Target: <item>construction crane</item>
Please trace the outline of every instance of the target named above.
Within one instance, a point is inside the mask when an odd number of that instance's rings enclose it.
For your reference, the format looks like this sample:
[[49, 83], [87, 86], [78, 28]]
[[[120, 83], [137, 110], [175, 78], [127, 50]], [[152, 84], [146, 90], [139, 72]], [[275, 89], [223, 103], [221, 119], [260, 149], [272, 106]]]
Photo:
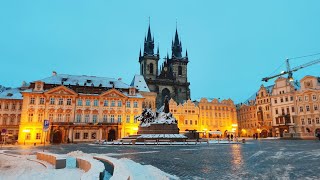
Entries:
[[267, 81], [273, 78], [278, 77], [283, 75], [288, 74], [288, 77], [289, 81], [293, 81], [293, 72], [295, 72], [303, 68], [314, 65], [315, 64], [320, 63], [320, 59], [317, 59], [301, 65], [293, 68], [292, 69], [290, 68], [289, 59], [286, 59], [286, 69], [288, 70], [284, 71], [283, 71], [279, 74], [268, 77], [262, 78], [262, 81], [269, 82]]

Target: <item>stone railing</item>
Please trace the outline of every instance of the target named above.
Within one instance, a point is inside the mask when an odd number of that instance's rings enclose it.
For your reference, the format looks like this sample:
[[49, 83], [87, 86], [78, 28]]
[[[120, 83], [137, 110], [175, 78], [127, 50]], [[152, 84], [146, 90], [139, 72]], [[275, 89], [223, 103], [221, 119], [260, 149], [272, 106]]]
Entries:
[[105, 168], [102, 162], [99, 162], [98, 160], [90, 158], [84, 157], [76, 157], [77, 167], [86, 172], [82, 175], [81, 179], [84, 180], [96, 180], [103, 179], [105, 170]]

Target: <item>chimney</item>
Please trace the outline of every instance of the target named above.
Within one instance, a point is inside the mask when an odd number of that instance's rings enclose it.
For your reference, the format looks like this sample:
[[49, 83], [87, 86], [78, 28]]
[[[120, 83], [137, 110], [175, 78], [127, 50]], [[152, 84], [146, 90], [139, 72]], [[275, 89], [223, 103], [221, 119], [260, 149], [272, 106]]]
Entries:
[[118, 81], [121, 81], [122, 79], [123, 78], [118, 78]]
[[54, 70], [52, 73], [52, 76], [56, 76], [57, 74], [56, 70], [55, 72]]

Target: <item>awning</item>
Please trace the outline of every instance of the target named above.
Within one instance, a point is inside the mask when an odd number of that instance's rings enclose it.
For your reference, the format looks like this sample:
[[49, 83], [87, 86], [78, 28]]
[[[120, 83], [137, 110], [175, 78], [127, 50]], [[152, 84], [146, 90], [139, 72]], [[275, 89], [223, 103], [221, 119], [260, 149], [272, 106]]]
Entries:
[[221, 135], [223, 133], [220, 131], [211, 131], [207, 132], [210, 134], [214, 134]]

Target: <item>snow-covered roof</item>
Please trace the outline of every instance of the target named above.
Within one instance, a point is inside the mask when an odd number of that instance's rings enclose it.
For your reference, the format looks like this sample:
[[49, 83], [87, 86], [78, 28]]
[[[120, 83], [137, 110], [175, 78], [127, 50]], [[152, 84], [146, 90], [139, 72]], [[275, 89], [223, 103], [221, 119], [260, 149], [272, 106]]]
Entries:
[[0, 92], [0, 99], [20, 99], [22, 100], [23, 98], [19, 88], [4, 88], [2, 92]]
[[112, 88], [114, 85], [114, 88], [127, 89], [131, 86], [125, 83], [118, 79], [105, 77], [88, 76], [86, 75], [75, 75], [61, 74], [57, 74], [50, 77], [45, 78], [39, 81], [45, 82], [43, 83], [48, 84], [57, 84], [70, 85], [74, 85], [94, 87], [105, 87]]
[[143, 76], [141, 75], [135, 75], [130, 85], [130, 86], [134, 87], [140, 91], [146, 92], [150, 92], [150, 91], [147, 85]]

